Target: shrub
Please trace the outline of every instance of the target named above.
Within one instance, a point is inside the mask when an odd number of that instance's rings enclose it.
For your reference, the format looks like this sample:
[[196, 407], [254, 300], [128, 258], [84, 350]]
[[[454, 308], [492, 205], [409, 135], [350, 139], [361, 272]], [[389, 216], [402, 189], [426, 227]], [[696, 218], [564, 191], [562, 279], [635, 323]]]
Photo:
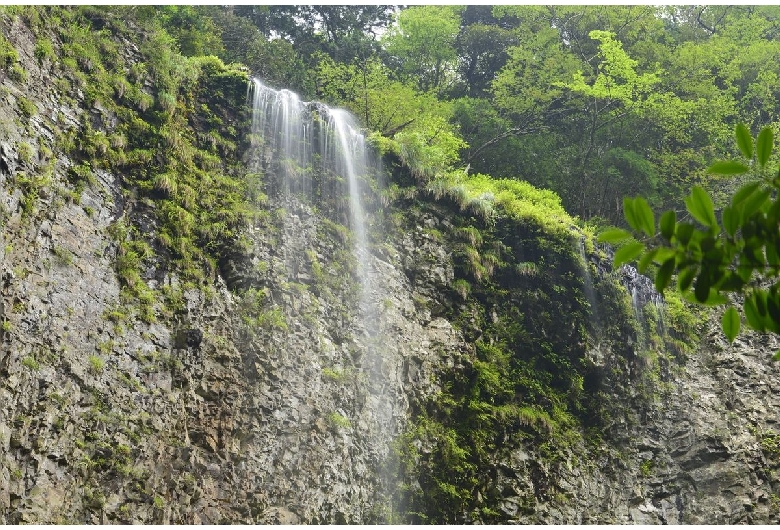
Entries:
[[101, 358], [95, 355], [91, 355], [88, 360], [89, 364], [89, 369], [92, 373], [97, 374], [101, 374], [105, 366], [105, 361]]
[[17, 105], [20, 111], [25, 117], [30, 118], [38, 113], [38, 109], [36, 105], [31, 101], [24, 96], [20, 96], [17, 101]]
[[47, 59], [53, 59], [55, 54], [54, 48], [52, 43], [49, 39], [43, 38], [39, 38], [36, 43], [34, 54], [36, 58], [41, 63]]

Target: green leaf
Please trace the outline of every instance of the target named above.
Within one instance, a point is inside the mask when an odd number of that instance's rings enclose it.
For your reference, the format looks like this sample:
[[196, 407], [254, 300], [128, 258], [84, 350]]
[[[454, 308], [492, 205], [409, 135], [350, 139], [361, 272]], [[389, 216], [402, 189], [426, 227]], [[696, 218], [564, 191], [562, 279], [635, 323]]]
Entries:
[[675, 236], [679, 242], [683, 245], [687, 245], [695, 232], [695, 228], [692, 224], [688, 223], [678, 223], [675, 228]]
[[731, 207], [725, 207], [722, 211], [722, 217], [721, 221], [726, 232], [730, 237], [733, 237], [739, 227], [739, 218]]
[[685, 293], [682, 295], [685, 300], [694, 304], [697, 304], [709, 306], [715, 306], [723, 304], [728, 302], [728, 300], [723, 294], [718, 293], [715, 289], [711, 289], [708, 297], [705, 302], [699, 302], [694, 293], [690, 292]]
[[763, 332], [765, 329], [762, 318], [759, 312], [754, 299], [752, 296], [747, 296], [744, 301], [743, 308], [749, 326], [754, 330]]
[[655, 222], [654, 215], [646, 200], [642, 197], [636, 197], [634, 201], [634, 212], [641, 229], [648, 237], [652, 237], [655, 232]]
[[760, 131], [757, 139], [756, 150], [758, 163], [762, 166], [766, 164], [770, 157], [773, 149], [773, 132], [771, 127], [766, 127]]
[[661, 248], [656, 248], [652, 249], [643, 255], [639, 261], [637, 268], [640, 274], [644, 274], [645, 271], [656, 255]]
[[734, 306], [730, 306], [723, 315], [721, 322], [722, 329], [731, 344], [738, 334], [740, 329], [740, 318], [738, 312]]
[[665, 239], [669, 240], [673, 237], [676, 221], [676, 212], [673, 210], [669, 210], [661, 215], [659, 222], [659, 227], [662, 235]]
[[666, 288], [669, 283], [672, 274], [674, 270], [675, 262], [675, 258], [670, 258], [665, 261], [661, 266], [656, 274], [655, 281], [655, 287], [658, 292], [662, 292]]
[[690, 196], [685, 198], [686, 207], [696, 220], [706, 226], [713, 227], [717, 227], [717, 221], [715, 217], [713, 204], [711, 199], [704, 189], [697, 185], [692, 188]]
[[734, 175], [746, 173], [749, 169], [749, 167], [742, 163], [734, 161], [720, 161], [712, 164], [707, 170], [708, 173], [719, 175]]
[[721, 305], [728, 302], [728, 299], [724, 295], [720, 293], [714, 288], [710, 290], [709, 295], [703, 305], [710, 306], [716, 306]]
[[697, 271], [697, 267], [693, 266], [687, 268], [680, 272], [678, 279], [678, 286], [680, 291], [684, 293], [689, 289], [692, 283]]
[[673, 249], [665, 247], [657, 247], [657, 253], [654, 258], [655, 258], [656, 263], [661, 264], [665, 262], [670, 258], [676, 258], [676, 251]]
[[776, 326], [780, 324], [780, 300], [778, 300], [776, 293], [772, 293], [772, 295], [767, 298], [767, 307], [770, 318], [774, 322]]
[[742, 206], [740, 218], [740, 224], [744, 224], [744, 222], [763, 207], [772, 192], [768, 189], [762, 189], [746, 198]]
[[780, 350], [779, 350], [773, 355], [772, 359], [773, 361], [777, 361], [780, 360]]
[[706, 274], [707, 270], [703, 270], [701, 274], [697, 277], [696, 284], [694, 288], [694, 293], [697, 301], [701, 303], [705, 303], [709, 297], [711, 285], [709, 279]]
[[768, 310], [766, 297], [766, 292], [759, 290], [754, 290], [753, 294], [757, 310], [762, 319], [768, 315]]
[[644, 244], [637, 242], [633, 242], [622, 247], [617, 251], [615, 253], [613, 261], [613, 267], [617, 268], [623, 264], [627, 263], [633, 260], [643, 252], [645, 248]]
[[765, 248], [766, 258], [767, 263], [771, 266], [778, 264], [778, 254], [776, 246], [770, 242], [768, 242]]
[[599, 234], [597, 241], [601, 243], [616, 243], [632, 236], [628, 231], [622, 229], [616, 228], [612, 228], [614, 229], [609, 229]]
[[750, 132], [744, 124], [740, 123], [736, 127], [735, 133], [737, 145], [745, 158], [752, 159], [753, 155], [753, 140]]
[[629, 225], [637, 232], [641, 231], [641, 225], [636, 214], [634, 204], [634, 199], [628, 197], [624, 197], [623, 199], [624, 215]]
[[744, 287], [745, 283], [741, 277], [737, 273], [733, 271], [727, 271], [725, 274], [724, 279], [720, 282], [719, 287], [719, 291], [740, 291]]
[[731, 202], [731, 206], [735, 207], [741, 203], [751, 195], [761, 186], [761, 182], [752, 182], [742, 186], [733, 196]]

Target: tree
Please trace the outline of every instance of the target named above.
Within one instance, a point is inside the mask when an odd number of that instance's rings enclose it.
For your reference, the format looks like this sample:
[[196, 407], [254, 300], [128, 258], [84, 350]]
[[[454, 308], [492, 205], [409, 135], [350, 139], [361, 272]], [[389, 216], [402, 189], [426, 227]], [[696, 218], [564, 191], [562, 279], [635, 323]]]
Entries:
[[[650, 271], [654, 277], [656, 289], [661, 293], [671, 282], [675, 273], [677, 288], [689, 302], [711, 306], [727, 305], [721, 321], [723, 332], [732, 343], [742, 327], [740, 314], [727, 293], [737, 293], [743, 296], [742, 310], [747, 326], [755, 331], [780, 333], [780, 165], [776, 172], [770, 162], [774, 144], [772, 127], [765, 127], [754, 140], [746, 125], [740, 124], [735, 130], [736, 143], [745, 161], [722, 161], [712, 164], [708, 170], [712, 174], [734, 176], [740, 175], [752, 177], [733, 194], [728, 205], [721, 209], [719, 222], [711, 196], [702, 187], [694, 186], [685, 201], [687, 212], [697, 224], [678, 218], [674, 210], [663, 212], [656, 225], [654, 214], [643, 197], [624, 198], [624, 213], [627, 222], [641, 241], [634, 240], [621, 247], [614, 255], [614, 267], [637, 259], [640, 272]], [[599, 236], [601, 242], [619, 243], [633, 235], [623, 229], [610, 229]], [[650, 268], [651, 263], [659, 267], [654, 273]], [[780, 360], [780, 350], [773, 359]]]
[[407, 78], [416, 81], [421, 91], [441, 91], [453, 82], [458, 56], [454, 45], [459, 32], [460, 18], [459, 13], [462, 7], [429, 5], [411, 7], [401, 11], [398, 15], [396, 25], [391, 27], [383, 39], [386, 51], [391, 57], [395, 69]]
[[218, 15], [219, 8], [214, 6], [202, 6], [173, 5], [156, 7], [156, 16], [161, 24], [171, 36], [175, 38], [181, 52], [184, 56], [213, 55], [222, 55], [224, 51], [221, 38], [221, 29], [214, 21], [214, 17]]
[[250, 19], [268, 39], [281, 38], [291, 43], [302, 56], [307, 57], [318, 52], [323, 52], [338, 62], [351, 62], [357, 58], [367, 58], [378, 51], [378, 37], [391, 21], [395, 7], [387, 5], [262, 5], [258, 6], [235, 6], [234, 14]]
[[253, 74], [261, 78], [267, 83], [274, 84], [297, 90], [303, 90], [307, 85], [307, 73], [302, 59], [289, 42], [283, 39], [268, 39], [247, 19], [230, 14], [226, 14], [217, 18], [218, 23], [222, 29], [222, 38], [226, 50], [225, 59], [230, 62], [238, 62], [247, 66]]
[[485, 5], [472, 5], [466, 7], [461, 14], [461, 28], [454, 44], [458, 55], [458, 78], [454, 94], [476, 97], [486, 96], [494, 79], [509, 58], [508, 49], [517, 43], [516, 32], [493, 15], [493, 7]]

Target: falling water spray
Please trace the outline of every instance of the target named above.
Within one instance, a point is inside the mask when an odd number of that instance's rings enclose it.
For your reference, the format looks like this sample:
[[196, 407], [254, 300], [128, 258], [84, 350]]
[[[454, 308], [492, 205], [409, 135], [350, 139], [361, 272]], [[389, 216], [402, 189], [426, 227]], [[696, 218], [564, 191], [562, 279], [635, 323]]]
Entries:
[[[372, 273], [373, 258], [369, 245], [368, 214], [365, 199], [371, 192], [367, 183], [371, 170], [369, 151], [355, 120], [348, 112], [321, 104], [304, 102], [294, 93], [287, 90], [275, 91], [253, 78], [248, 97], [252, 105], [252, 147], [249, 157], [250, 171], [266, 174], [269, 199], [283, 209], [282, 236], [278, 250], [283, 256], [287, 275], [294, 274], [294, 263], [301, 258], [290, 241], [295, 237], [291, 216], [311, 215], [303, 205], [316, 206], [320, 213], [331, 206], [341, 222], [349, 225], [355, 260], [354, 275], [358, 282], [359, 292], [353, 313], [357, 330], [362, 330], [362, 336], [354, 337], [355, 346], [362, 350], [361, 369], [365, 374], [368, 387], [367, 406], [375, 419], [371, 435], [383, 449], [377, 456], [377, 473], [382, 484], [380, 495], [386, 495], [393, 482], [392, 478], [381, 474], [391, 456], [390, 444], [395, 433], [394, 418], [394, 401], [387, 393], [388, 382], [384, 364], [379, 305], [385, 294]], [[321, 176], [313, 178], [315, 167]]]

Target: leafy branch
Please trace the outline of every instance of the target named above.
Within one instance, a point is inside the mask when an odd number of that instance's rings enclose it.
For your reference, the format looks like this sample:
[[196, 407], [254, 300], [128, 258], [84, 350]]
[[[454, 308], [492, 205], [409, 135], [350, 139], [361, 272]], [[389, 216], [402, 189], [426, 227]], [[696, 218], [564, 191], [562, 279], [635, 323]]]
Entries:
[[[754, 139], [745, 125], [739, 124], [735, 131], [736, 143], [745, 161], [732, 160], [715, 162], [707, 169], [710, 174], [733, 176], [752, 172], [756, 179], [740, 187], [721, 211], [719, 221], [710, 195], [701, 186], [694, 186], [685, 200], [686, 209], [698, 224], [680, 221], [674, 211], [666, 211], [657, 219], [644, 197], [623, 198], [624, 216], [633, 233], [617, 227], [600, 233], [599, 242], [618, 243], [636, 237], [616, 251], [613, 262], [614, 267], [637, 260], [640, 273], [652, 273], [657, 291], [661, 292], [670, 285], [675, 274], [677, 288], [687, 301], [707, 306], [728, 305], [721, 320], [721, 328], [731, 343], [740, 331], [742, 320], [739, 312], [726, 295], [730, 292], [744, 295], [742, 311], [748, 328], [758, 331], [780, 333], [780, 218], [780, 168], [773, 175], [768, 164], [774, 145], [773, 130], [768, 126]], [[651, 272], [651, 264], [658, 268]], [[780, 351], [773, 358], [780, 359]]]

